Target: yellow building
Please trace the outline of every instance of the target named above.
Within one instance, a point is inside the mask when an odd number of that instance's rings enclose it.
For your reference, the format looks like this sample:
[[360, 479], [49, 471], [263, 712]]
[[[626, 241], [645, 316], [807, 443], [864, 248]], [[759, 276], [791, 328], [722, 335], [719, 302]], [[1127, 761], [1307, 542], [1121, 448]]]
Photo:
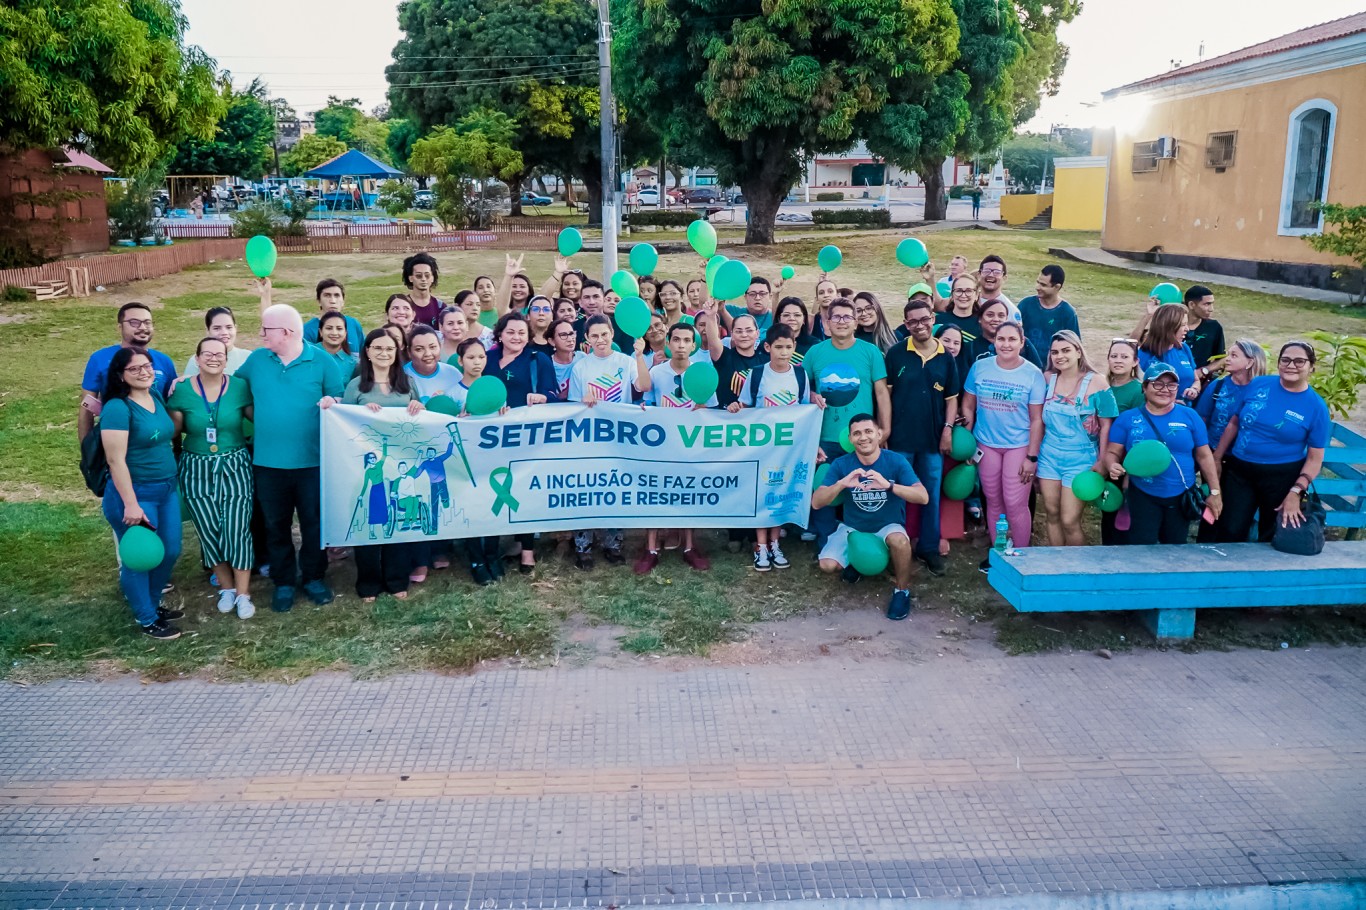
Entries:
[[1366, 205], [1366, 12], [1309, 28], [1103, 93], [1113, 128], [1098, 131], [1092, 152], [1109, 158], [1102, 246], [1117, 255], [1220, 273], [1327, 288], [1346, 287], [1331, 275], [1347, 261], [1311, 250], [1302, 237], [1322, 230], [1321, 218], [1308, 204], [1319, 201]]

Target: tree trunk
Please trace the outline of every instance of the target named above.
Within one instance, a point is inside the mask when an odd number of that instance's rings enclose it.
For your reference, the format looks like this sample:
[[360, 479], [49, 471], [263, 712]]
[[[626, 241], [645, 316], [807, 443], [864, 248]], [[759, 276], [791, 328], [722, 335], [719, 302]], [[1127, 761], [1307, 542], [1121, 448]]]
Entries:
[[561, 177], [562, 184], [564, 188], [565, 203], [571, 207], [577, 204], [577, 199], [574, 187], [572, 175], [565, 177]]
[[506, 181], [509, 191], [509, 195], [511, 207], [510, 215], [513, 217], [519, 217], [523, 215], [521, 200], [522, 191], [521, 188], [525, 177], [525, 173], [518, 173], [510, 178]]
[[533, 180], [533, 184], [538, 192], [543, 195], [549, 196], [550, 194], [547, 189], [544, 176], [542, 175], [537, 175]]
[[588, 207], [588, 226], [593, 227], [602, 227], [602, 183], [600, 174], [595, 172], [584, 176]]
[[943, 177], [943, 158], [933, 162], [922, 162], [916, 171], [924, 183], [925, 193], [924, 212], [923, 216], [925, 221], [941, 221], [946, 219], [947, 199]]
[[788, 188], [780, 175], [763, 172], [753, 178], [741, 183], [748, 211], [745, 244], [773, 244], [775, 240], [774, 228], [777, 213]]

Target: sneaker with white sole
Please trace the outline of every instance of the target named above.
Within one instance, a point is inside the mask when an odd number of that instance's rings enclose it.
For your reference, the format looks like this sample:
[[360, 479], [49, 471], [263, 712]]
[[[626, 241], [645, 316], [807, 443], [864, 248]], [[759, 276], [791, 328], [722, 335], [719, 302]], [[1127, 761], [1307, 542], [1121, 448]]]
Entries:
[[771, 567], [768, 549], [760, 547], [755, 550], [753, 556], [753, 566], [755, 571], [760, 572], [765, 572], [770, 571]]
[[236, 597], [235, 602], [235, 606], [238, 618], [243, 620], [250, 619], [255, 614], [256, 608], [249, 595], [245, 594], [241, 594]]
[[233, 589], [225, 589], [220, 591], [217, 608], [220, 613], [225, 614], [233, 611], [237, 597], [237, 592]]
[[783, 569], [790, 567], [790, 562], [785, 556], [778, 542], [774, 541], [769, 546], [770, 559], [774, 568]]
[[813, 531], [805, 530], [801, 532], [799, 539], [803, 542], [813, 542], [817, 540], [817, 534]]

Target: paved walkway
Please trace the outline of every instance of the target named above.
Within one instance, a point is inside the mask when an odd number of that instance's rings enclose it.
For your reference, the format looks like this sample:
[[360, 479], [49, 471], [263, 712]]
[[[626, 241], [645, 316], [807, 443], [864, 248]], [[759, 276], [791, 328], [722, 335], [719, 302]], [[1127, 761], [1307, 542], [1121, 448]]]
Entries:
[[462, 677], [417, 676], [365, 682], [329, 674], [291, 686], [69, 682], [30, 688], [0, 685], [0, 907], [337, 907], [541, 908], [799, 899], [1102, 896], [1115, 892], [1345, 882], [1366, 876], [1366, 659], [1356, 648], [1214, 653], [1138, 652], [1107, 660], [1088, 654], [857, 663], [830, 659], [788, 666], [495, 670]]
[[1219, 274], [1196, 270], [1144, 263], [1118, 256], [1097, 248], [1055, 248], [1048, 250], [1051, 254], [1065, 256], [1077, 261], [1148, 273], [1192, 284], [1212, 284], [1289, 297], [1342, 305], [1350, 303], [1347, 293]]

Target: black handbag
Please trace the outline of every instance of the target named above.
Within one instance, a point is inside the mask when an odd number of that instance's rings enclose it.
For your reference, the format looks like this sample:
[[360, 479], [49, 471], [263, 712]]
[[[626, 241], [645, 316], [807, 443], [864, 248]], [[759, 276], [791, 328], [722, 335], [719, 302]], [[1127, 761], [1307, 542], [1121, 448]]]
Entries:
[[[1189, 521], [1197, 521], [1202, 518], [1206, 507], [1206, 497], [1199, 484], [1189, 484], [1179, 498], [1178, 507], [1183, 518]], [[1158, 440], [1166, 445], [1162, 438], [1162, 434], [1145, 408], [1140, 407], [1141, 412], [1152, 428]], [[1172, 452], [1172, 463], [1176, 467], [1183, 486], [1187, 482]]]
[[1283, 525], [1278, 514], [1272, 542], [1272, 547], [1279, 551], [1296, 555], [1311, 556], [1321, 553], [1325, 544], [1326, 511], [1318, 495], [1312, 490], [1306, 493], [1302, 503], [1303, 520], [1298, 527]]

